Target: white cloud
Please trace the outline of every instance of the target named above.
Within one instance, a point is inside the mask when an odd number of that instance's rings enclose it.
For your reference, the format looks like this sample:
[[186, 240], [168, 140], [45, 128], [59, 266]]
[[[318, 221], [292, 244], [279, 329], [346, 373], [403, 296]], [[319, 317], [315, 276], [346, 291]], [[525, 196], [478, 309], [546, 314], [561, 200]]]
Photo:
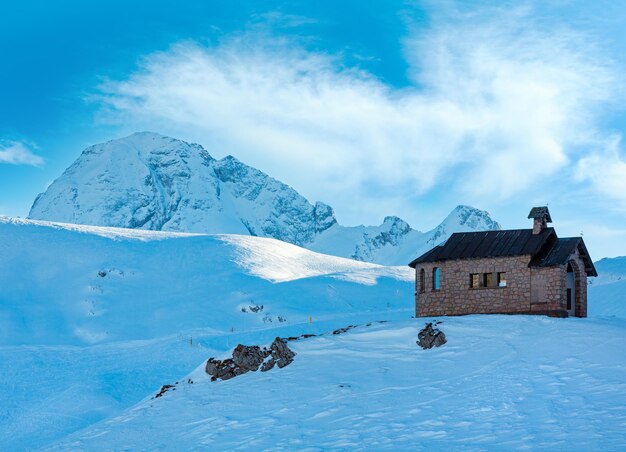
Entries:
[[368, 215], [368, 209], [381, 215], [381, 203], [396, 204], [437, 187], [461, 194], [466, 203], [486, 196], [503, 200], [526, 190], [533, 190], [537, 181], [560, 177], [560, 172], [578, 158], [581, 147], [597, 141], [594, 120], [597, 106], [612, 99], [614, 82], [605, 60], [569, 30], [540, 31], [525, 12], [501, 12], [434, 18], [429, 28], [415, 33], [405, 44], [414, 87], [396, 90], [363, 71], [344, 67], [338, 58], [292, 46], [284, 41], [257, 35], [240, 36], [213, 48], [187, 42], [175, 45], [168, 51], [147, 56], [140, 69], [124, 80], [110, 82], [102, 87], [107, 120], [135, 129], [152, 129], [197, 140], [215, 154], [230, 153], [295, 186], [307, 196], [328, 201], [352, 220]]
[[579, 161], [577, 165], [575, 174], [578, 181], [589, 181], [598, 193], [605, 195], [609, 199], [619, 202], [622, 209], [626, 207], [626, 162], [619, 153], [621, 140], [621, 136], [614, 136], [608, 142], [604, 149], [590, 154]]
[[39, 166], [43, 164], [44, 162], [43, 158], [35, 154], [29, 145], [19, 142], [13, 141], [3, 142], [5, 143], [0, 142], [0, 164], [3, 163], [18, 165], [26, 165]]

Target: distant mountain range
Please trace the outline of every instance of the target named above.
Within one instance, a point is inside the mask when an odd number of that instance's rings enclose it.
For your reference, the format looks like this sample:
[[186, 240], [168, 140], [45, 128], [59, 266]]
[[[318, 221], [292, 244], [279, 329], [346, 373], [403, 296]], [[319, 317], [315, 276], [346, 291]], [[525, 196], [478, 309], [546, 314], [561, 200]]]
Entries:
[[202, 146], [149, 132], [140, 132], [127, 137], [92, 146], [84, 150], [77, 160], [36, 199], [28, 218], [89, 225], [185, 232], [241, 234], [274, 238], [323, 253], [389, 265], [403, 265], [432, 247], [446, 240], [453, 232], [500, 229], [500, 225], [486, 212], [467, 206], [457, 206], [440, 225], [428, 232], [415, 231], [403, 220], [394, 216], [386, 217], [382, 225], [348, 227], [339, 225], [330, 206], [321, 202], [312, 204], [291, 187], [230, 156], [217, 161]]

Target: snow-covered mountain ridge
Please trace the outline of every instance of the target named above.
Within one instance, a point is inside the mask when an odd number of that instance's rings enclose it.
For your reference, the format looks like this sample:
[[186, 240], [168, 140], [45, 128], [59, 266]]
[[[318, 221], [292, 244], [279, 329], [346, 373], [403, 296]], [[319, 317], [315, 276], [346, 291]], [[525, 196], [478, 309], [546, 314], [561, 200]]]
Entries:
[[229, 156], [217, 161], [201, 146], [147, 131], [87, 148], [68, 169], [36, 198], [28, 218], [79, 224], [183, 232], [243, 234], [274, 238], [321, 252], [358, 260], [390, 265], [402, 265], [446, 239], [455, 231], [500, 229], [500, 225], [485, 212], [468, 206], [457, 206], [439, 227], [425, 233], [415, 230], [398, 217], [386, 217], [382, 225], [347, 227], [338, 224], [332, 208], [321, 202], [312, 204], [291, 187]]

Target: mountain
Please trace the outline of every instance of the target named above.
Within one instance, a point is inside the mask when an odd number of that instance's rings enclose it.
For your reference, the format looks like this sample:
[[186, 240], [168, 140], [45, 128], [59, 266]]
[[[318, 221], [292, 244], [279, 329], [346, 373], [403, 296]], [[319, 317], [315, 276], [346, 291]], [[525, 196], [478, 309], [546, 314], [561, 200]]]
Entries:
[[230, 156], [218, 161], [200, 146], [152, 133], [144, 132], [87, 148], [73, 164], [36, 199], [28, 218], [80, 224], [167, 231], [246, 234], [269, 237], [300, 245], [311, 241], [313, 237], [336, 222], [331, 208], [321, 203], [314, 206], [288, 186], [245, 164]]
[[371, 262], [387, 265], [400, 265], [405, 264], [447, 239], [453, 232], [463, 232], [501, 229], [500, 225], [491, 218], [488, 213], [468, 206], [457, 206], [440, 225], [433, 229], [424, 233], [413, 229], [403, 220], [394, 216], [387, 216], [381, 226], [366, 226], [346, 227], [335, 224], [317, 236], [313, 242], [306, 245], [308, 249], [327, 254], [334, 254], [362, 261]]
[[441, 225], [426, 233], [415, 230], [398, 217], [386, 217], [382, 225], [347, 227], [338, 224], [332, 208], [321, 202], [312, 204], [289, 186], [230, 156], [217, 160], [199, 145], [148, 132], [143, 132], [87, 148], [71, 166], [36, 199], [28, 218], [79, 224], [166, 231], [243, 234], [273, 238], [321, 252], [358, 260], [386, 264], [404, 264], [447, 238], [453, 232], [501, 228], [487, 213], [467, 206], [458, 206]]

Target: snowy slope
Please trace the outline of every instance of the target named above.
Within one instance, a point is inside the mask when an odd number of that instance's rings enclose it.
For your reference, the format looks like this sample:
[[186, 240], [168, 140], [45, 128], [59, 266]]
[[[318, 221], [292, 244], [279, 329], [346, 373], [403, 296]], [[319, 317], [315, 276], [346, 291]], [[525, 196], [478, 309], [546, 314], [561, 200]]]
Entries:
[[594, 263], [598, 272], [598, 277], [589, 279], [588, 294], [588, 312], [590, 316], [616, 316], [626, 318], [626, 257], [619, 257], [615, 258], [605, 258]]
[[[232, 329], [262, 327], [275, 322], [288, 323], [304, 322], [307, 318], [358, 311], [374, 311], [391, 307], [410, 308], [413, 276], [409, 267], [390, 268], [316, 253], [274, 239], [231, 235], [209, 236], [56, 224], [0, 217], [0, 322], [0, 344], [84, 344], [115, 340], [146, 339], [198, 328]], [[256, 313], [242, 312], [243, 307], [263, 304], [263, 310]]]
[[0, 362], [7, 363], [0, 372], [0, 450], [32, 450], [117, 413], [142, 399], [165, 379], [174, 379], [196, 367], [213, 350], [227, 350], [239, 341], [270, 340], [276, 337], [328, 331], [356, 320], [366, 322], [411, 311], [414, 282], [412, 271], [407, 267], [392, 268], [335, 257], [321, 255], [278, 240], [248, 236], [187, 234], [64, 224], [0, 217]]
[[201, 367], [179, 381], [177, 389], [156, 400], [150, 397], [122, 414], [71, 436], [50, 450], [232, 450], [238, 448], [260, 450], [353, 450], [623, 450], [626, 446], [626, 356], [622, 351], [626, 336], [625, 321], [567, 319], [521, 316], [473, 316], [445, 319], [441, 326], [449, 341], [442, 348], [424, 351], [414, 344], [423, 319], [360, 327], [340, 336], [330, 335], [289, 344], [298, 353], [292, 365], [265, 373], [251, 373], [224, 382], [210, 382]]
[[614, 316], [626, 318], [626, 280], [621, 280], [613, 283], [598, 285], [590, 285], [588, 291], [588, 316]]
[[626, 281], [626, 256], [620, 256], [622, 257], [610, 258], [604, 258], [594, 263], [595, 266], [598, 272], [598, 277], [592, 280], [592, 285], [597, 286], [620, 281]]
[[337, 224], [332, 208], [324, 203], [311, 204], [292, 188], [245, 164], [230, 156], [216, 161], [202, 146], [143, 131], [124, 138], [93, 146], [85, 150], [75, 162], [36, 199], [29, 214], [29, 218], [80, 224], [167, 231], [242, 234], [274, 238], [329, 254], [388, 265], [403, 265], [442, 241], [455, 231], [496, 229], [500, 227], [487, 213], [467, 206], [458, 206], [440, 226], [424, 234], [412, 228], [398, 217], [387, 217], [381, 226], [345, 227]]

